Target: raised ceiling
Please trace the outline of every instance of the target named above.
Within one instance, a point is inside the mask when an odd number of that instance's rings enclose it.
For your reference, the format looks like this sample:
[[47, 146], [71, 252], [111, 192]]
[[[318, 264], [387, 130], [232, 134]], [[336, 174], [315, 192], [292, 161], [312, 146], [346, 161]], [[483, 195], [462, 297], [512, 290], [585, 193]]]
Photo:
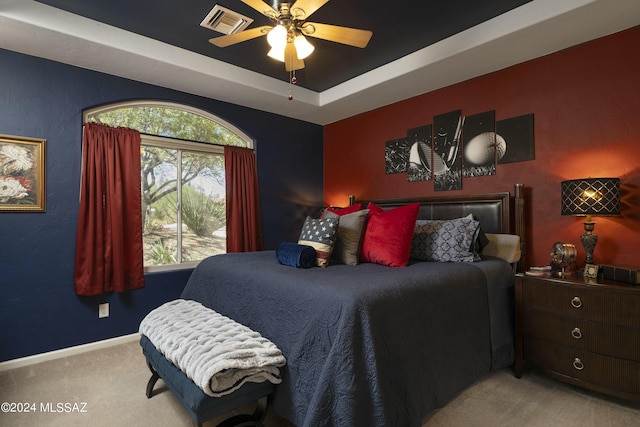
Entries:
[[221, 34], [198, 25], [214, 5], [218, 4], [254, 19], [250, 27], [269, 24], [268, 19], [239, 0], [192, 0], [179, 2], [174, 0], [2, 0], [0, 7], [0, 47], [137, 80], [320, 124], [325, 124], [550, 53], [640, 24], [640, 0], [422, 0], [395, 2], [376, 0], [330, 0], [311, 16], [310, 21], [373, 30], [373, 37], [365, 50], [317, 39], [310, 39], [316, 48], [303, 69], [296, 72], [298, 83], [294, 89], [294, 101], [287, 101], [289, 75], [282, 64], [266, 56], [268, 47], [264, 37], [223, 48], [214, 47], [207, 39]]
[[[310, 21], [372, 30], [374, 34], [367, 48], [361, 49], [327, 41], [309, 38], [316, 49], [306, 62], [306, 69], [297, 72], [298, 85], [320, 92], [481, 23], [526, 3], [531, 0], [495, 0], [489, 1], [467, 0], [426, 1], [422, 0], [398, 2], [363, 0], [330, 0], [310, 17]], [[270, 25], [269, 19], [239, 0], [191, 0], [187, 1], [161, 0], [39, 0], [39, 2], [175, 46], [232, 64], [252, 71], [286, 81], [288, 77], [283, 64], [266, 56], [268, 49], [266, 38], [262, 37], [224, 48], [219, 48], [207, 42], [210, 38], [223, 35], [198, 25], [216, 3], [253, 19], [252, 27]]]

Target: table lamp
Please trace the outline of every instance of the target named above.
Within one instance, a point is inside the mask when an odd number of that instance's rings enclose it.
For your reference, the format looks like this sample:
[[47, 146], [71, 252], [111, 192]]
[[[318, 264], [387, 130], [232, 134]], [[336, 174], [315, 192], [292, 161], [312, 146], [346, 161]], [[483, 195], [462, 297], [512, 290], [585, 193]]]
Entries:
[[561, 189], [562, 215], [586, 216], [584, 227], [585, 232], [581, 235], [580, 240], [586, 252], [586, 264], [593, 264], [593, 254], [598, 238], [593, 232], [596, 223], [592, 221], [592, 216], [612, 216], [620, 214], [620, 178], [589, 178], [561, 181]]

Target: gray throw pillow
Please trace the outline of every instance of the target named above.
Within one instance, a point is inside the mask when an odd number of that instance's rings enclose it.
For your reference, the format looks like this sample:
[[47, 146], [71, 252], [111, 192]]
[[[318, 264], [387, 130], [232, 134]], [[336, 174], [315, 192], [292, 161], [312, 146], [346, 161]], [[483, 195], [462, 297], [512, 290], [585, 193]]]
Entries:
[[333, 252], [333, 259], [347, 265], [357, 265], [359, 261], [360, 250], [362, 239], [369, 210], [366, 209], [340, 216], [335, 213], [328, 210], [324, 213], [324, 218], [329, 218], [340, 217], [337, 232], [337, 237]]

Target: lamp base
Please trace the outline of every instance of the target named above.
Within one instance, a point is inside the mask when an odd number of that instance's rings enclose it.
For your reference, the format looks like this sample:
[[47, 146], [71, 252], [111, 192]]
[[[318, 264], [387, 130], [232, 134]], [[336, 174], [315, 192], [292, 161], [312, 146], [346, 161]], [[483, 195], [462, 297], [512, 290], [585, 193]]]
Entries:
[[[593, 259], [593, 253], [597, 243], [598, 239], [597, 235], [593, 234], [591, 231], [587, 231], [579, 237], [584, 248], [586, 255], [586, 264], [594, 264]], [[587, 228], [587, 224], [585, 221], [585, 229]]]

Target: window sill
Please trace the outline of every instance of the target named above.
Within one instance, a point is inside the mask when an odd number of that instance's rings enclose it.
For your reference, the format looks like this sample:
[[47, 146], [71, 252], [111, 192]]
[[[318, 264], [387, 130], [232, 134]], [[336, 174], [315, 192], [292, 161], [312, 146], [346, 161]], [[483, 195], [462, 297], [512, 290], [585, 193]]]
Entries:
[[186, 262], [179, 264], [162, 265], [154, 266], [148, 266], [144, 267], [144, 273], [151, 273], [171, 271], [176, 271], [180, 270], [193, 269], [198, 265], [200, 261], [195, 261], [193, 262]]

